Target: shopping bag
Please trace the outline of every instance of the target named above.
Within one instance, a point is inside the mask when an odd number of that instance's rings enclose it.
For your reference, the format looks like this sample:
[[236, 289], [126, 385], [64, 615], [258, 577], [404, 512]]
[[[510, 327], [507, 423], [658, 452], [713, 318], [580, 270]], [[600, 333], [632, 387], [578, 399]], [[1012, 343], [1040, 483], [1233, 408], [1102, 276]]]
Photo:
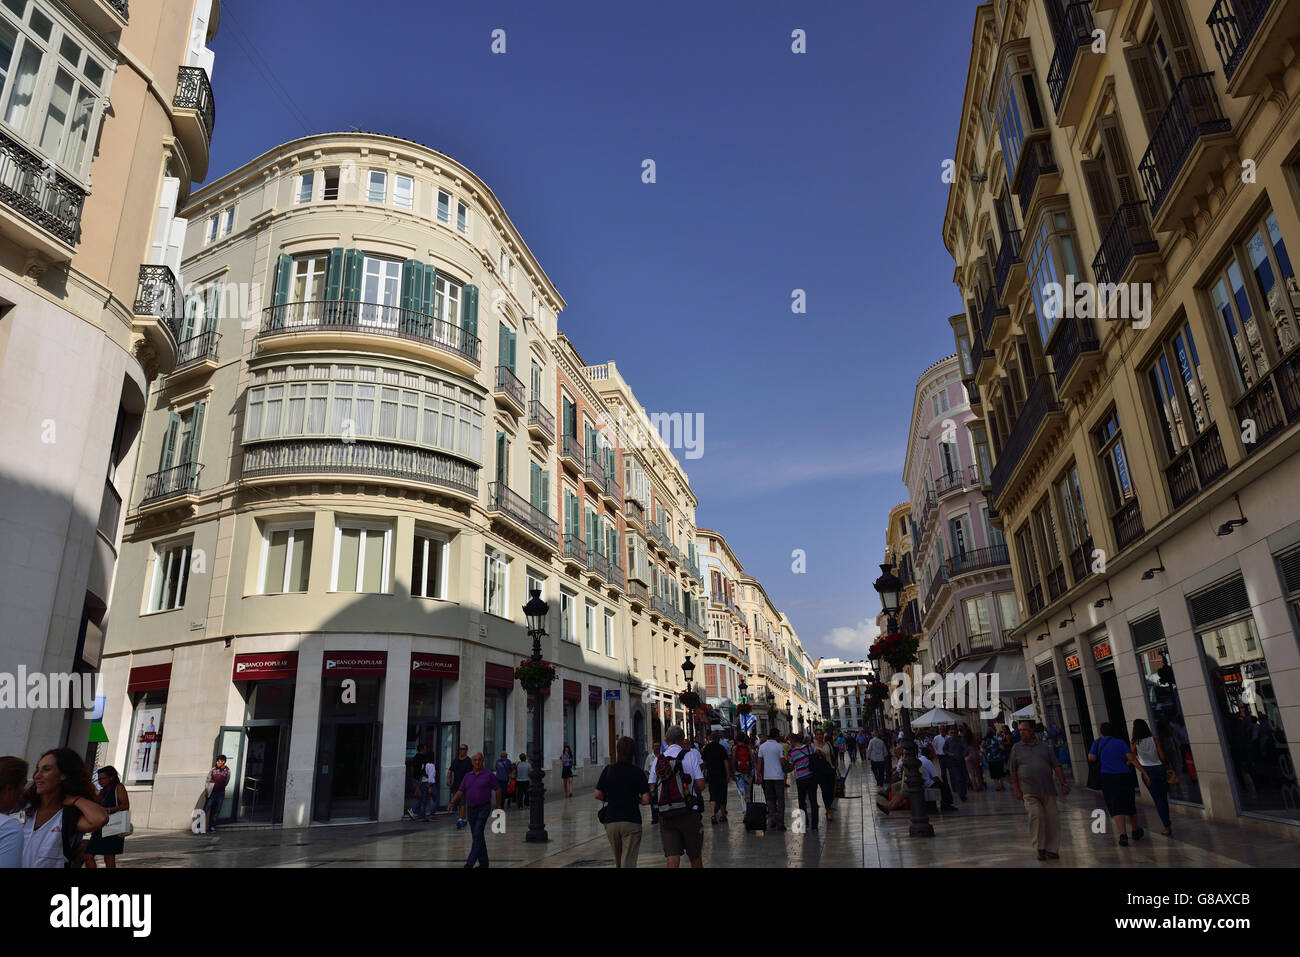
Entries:
[[108, 820], [100, 832], [103, 837], [119, 836], [128, 836], [133, 833], [129, 809], [111, 813]]

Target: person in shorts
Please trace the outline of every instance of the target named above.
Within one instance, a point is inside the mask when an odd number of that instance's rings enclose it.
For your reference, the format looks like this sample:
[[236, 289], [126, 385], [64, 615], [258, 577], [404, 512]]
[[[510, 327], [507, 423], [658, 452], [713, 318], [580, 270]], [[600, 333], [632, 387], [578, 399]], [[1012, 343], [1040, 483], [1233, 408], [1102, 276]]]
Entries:
[[[682, 854], [689, 858], [692, 868], [702, 868], [703, 833], [702, 813], [698, 806], [694, 809], [666, 813], [660, 808], [659, 821], [661, 840], [668, 868], [679, 868]], [[706, 785], [705, 773], [699, 751], [694, 749], [685, 750], [681, 769], [689, 778], [695, 794], [703, 792]], [[675, 725], [668, 728], [664, 735], [665, 745], [661, 755], [675, 765], [675, 759], [684, 752], [685, 733], [681, 727]], [[650, 774], [649, 783], [653, 791], [658, 789], [659, 778], [657, 765]]]

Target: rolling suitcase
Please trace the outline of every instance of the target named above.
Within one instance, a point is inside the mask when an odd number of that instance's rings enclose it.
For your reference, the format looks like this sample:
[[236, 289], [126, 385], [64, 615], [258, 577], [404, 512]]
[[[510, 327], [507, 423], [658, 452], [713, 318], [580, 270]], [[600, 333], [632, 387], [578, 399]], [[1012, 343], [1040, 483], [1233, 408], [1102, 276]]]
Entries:
[[767, 825], [767, 806], [764, 800], [761, 785], [756, 783], [752, 786], [750, 799], [747, 803], [743, 820], [746, 830], [765, 830]]
[[841, 775], [837, 777], [835, 789], [835, 797], [838, 799], [845, 797], [845, 777]]

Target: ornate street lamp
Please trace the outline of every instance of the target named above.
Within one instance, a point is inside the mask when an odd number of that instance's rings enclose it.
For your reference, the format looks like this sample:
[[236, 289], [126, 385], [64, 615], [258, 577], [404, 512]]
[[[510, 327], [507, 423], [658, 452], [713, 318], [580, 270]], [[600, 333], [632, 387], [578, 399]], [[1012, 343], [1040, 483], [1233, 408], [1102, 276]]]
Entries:
[[[529, 828], [525, 836], [526, 842], [535, 843], [548, 842], [544, 821], [544, 792], [542, 763], [543, 747], [543, 699], [540, 687], [527, 688], [533, 711], [533, 729], [534, 749], [531, 757], [530, 786], [529, 793], [530, 819]], [[530, 592], [530, 599], [523, 608], [527, 624], [527, 630], [533, 642], [532, 662], [538, 666], [542, 666], [541, 639], [546, 636], [545, 624], [550, 605], [541, 599], [540, 590], [533, 588]]]
[[[739, 682], [738, 687], [740, 698], [740, 704], [748, 704], [746, 694], [748, 688], [747, 684], [742, 676]], [[742, 732], [747, 734], [745, 718], [745, 712], [740, 712], [739, 722]]]
[[[934, 830], [929, 821], [924, 796], [924, 787], [917, 747], [912, 731], [908, 708], [900, 708], [902, 714], [904, 759], [903, 768], [909, 791], [911, 812], [910, 836], [934, 836]], [[887, 626], [891, 635], [898, 631], [897, 617], [903, 583], [890, 571], [891, 565], [881, 564], [882, 574], [873, 584], [880, 597], [882, 609], [887, 617]], [[879, 654], [868, 655], [874, 663], [881, 659]]]
[[800, 705], [798, 709], [798, 727], [800, 733], [805, 733], [806, 729], [805, 727], [804, 712], [802, 705]]
[[[685, 660], [681, 667], [685, 682], [687, 693], [694, 694], [692, 679], [696, 667], [687, 651]], [[686, 704], [688, 740], [692, 743], [695, 739], [693, 723], [694, 704]], [[693, 702], [695, 698], [688, 698], [687, 700]]]
[[767, 690], [766, 697], [768, 708], [769, 732], [774, 735], [776, 731], [775, 712], [776, 698], [770, 687]]

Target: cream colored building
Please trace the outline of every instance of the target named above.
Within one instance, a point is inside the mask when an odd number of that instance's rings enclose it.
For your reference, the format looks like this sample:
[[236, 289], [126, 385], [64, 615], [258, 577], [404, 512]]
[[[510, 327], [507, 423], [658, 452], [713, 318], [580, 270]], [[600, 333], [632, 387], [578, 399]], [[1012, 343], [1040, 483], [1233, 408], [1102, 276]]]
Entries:
[[[1036, 713], [1069, 748], [1078, 777], [1101, 721], [1127, 731], [1138, 717], [1153, 726], [1180, 777], [1171, 794], [1178, 813], [1254, 823], [1293, 839], [1300, 801], [1295, 772], [1300, 730], [1300, 491], [1300, 294], [1292, 259], [1300, 245], [1300, 62], [1296, 57], [1300, 5], [1293, 0], [1247, 3], [1236, 0], [1102, 0], [1071, 4], [998, 1], [979, 5], [943, 233], [967, 313], [953, 322], [958, 350], [973, 366], [971, 402], [982, 418], [975, 440], [993, 462], [985, 488], [1009, 544]], [[1112, 307], [1100, 317], [1091, 284]]]
[[[700, 527], [698, 531], [698, 548], [707, 600], [709, 629], [704, 652], [705, 682], [709, 704], [723, 711], [730, 722], [731, 709], [741, 703], [740, 682], [751, 685], [752, 675], [745, 631], [745, 622], [738, 603], [739, 579], [745, 569], [723, 535], [713, 530]], [[740, 721], [738, 713], [734, 723]]]
[[[218, 28], [219, 4], [213, 0], [67, 0], [9, 0], [0, 7], [0, 42], [7, 66], [0, 79], [0, 402], [6, 413], [0, 424], [0, 617], [5, 623], [0, 673], [93, 674], [99, 669], [105, 611], [114, 593], [122, 511], [138, 456], [140, 424], [152, 380], [175, 369], [182, 351], [178, 314], [179, 250], [187, 223], [176, 215], [192, 184], [205, 176], [215, 115], [210, 79], [214, 59], [205, 45]], [[85, 750], [91, 727], [82, 707], [8, 710], [0, 729], [0, 752], [36, 757], [51, 746]]]

